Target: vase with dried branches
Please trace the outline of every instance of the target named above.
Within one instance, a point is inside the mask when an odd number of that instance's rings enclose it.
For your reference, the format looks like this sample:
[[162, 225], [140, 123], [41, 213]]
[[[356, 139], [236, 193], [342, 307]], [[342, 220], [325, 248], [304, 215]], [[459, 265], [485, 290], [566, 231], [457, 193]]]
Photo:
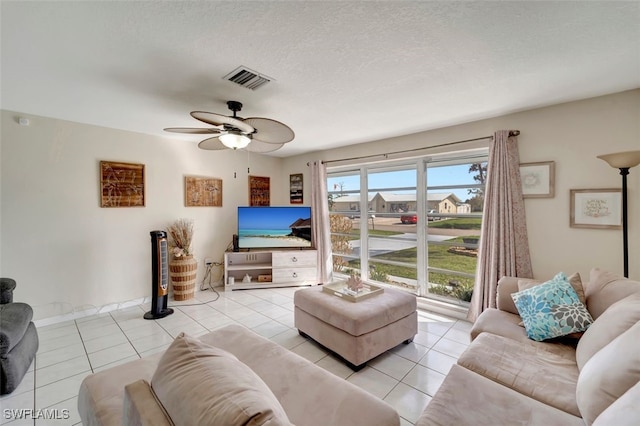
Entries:
[[195, 290], [197, 267], [197, 261], [193, 256], [193, 252], [191, 248], [193, 236], [193, 221], [189, 219], [178, 219], [168, 227], [168, 232], [170, 239], [171, 251], [173, 255], [172, 259], [169, 263], [170, 276], [172, 281], [174, 299], [179, 301], [191, 299], [194, 295]]

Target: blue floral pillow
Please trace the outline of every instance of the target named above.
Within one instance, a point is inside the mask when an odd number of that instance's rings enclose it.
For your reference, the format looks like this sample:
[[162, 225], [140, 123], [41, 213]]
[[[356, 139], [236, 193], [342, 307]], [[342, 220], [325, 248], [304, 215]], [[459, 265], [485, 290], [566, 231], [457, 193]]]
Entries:
[[593, 321], [591, 316], [584, 305], [580, 301], [577, 294], [564, 273], [560, 272], [552, 279], [540, 285], [515, 293], [511, 295], [524, 324], [528, 337], [536, 341], [540, 341], [573, 333], [585, 331]]

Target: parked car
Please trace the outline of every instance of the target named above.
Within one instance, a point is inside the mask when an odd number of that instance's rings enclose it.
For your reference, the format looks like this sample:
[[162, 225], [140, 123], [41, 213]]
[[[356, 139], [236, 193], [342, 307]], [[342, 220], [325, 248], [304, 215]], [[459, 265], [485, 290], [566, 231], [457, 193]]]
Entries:
[[413, 214], [411, 215], [402, 215], [400, 219], [402, 224], [417, 224], [417, 215]]

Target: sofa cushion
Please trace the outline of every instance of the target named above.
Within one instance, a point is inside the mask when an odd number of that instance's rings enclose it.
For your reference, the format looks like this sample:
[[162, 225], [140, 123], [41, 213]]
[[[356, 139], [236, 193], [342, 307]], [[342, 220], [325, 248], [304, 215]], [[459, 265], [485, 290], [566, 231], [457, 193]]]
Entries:
[[524, 343], [488, 333], [482, 333], [458, 359], [458, 364], [500, 384], [541, 402], [576, 416], [581, 416], [575, 398], [576, 386], [579, 372], [574, 359], [569, 359], [545, 350], [543, 344], [530, 341]]
[[592, 321], [591, 317], [584, 306], [579, 300], [576, 293], [565, 274], [561, 272], [552, 279], [543, 284], [512, 294], [516, 306], [524, 323], [528, 335], [532, 340], [540, 341], [586, 330]]
[[247, 366], [241, 362], [232, 354], [180, 333], [161, 358], [151, 381], [153, 390], [173, 421], [187, 425], [212, 424], [219, 425], [289, 425], [290, 423], [284, 410], [267, 385]]
[[582, 419], [530, 398], [505, 386], [501, 385], [458, 365], [453, 365], [446, 378], [416, 423], [417, 426], [488, 425], [543, 425], [584, 426]]
[[629, 296], [615, 303], [606, 310], [590, 327], [584, 334], [577, 345], [576, 352], [576, 360], [579, 368], [582, 369], [586, 362], [601, 349], [640, 320], [640, 292]]
[[640, 282], [627, 279], [608, 271], [604, 271], [598, 268], [594, 268], [590, 273], [590, 282], [585, 286], [586, 305], [593, 318], [596, 319], [610, 306], [614, 303], [634, 293], [640, 292]]
[[640, 382], [639, 382], [626, 392], [601, 413], [594, 421], [593, 426], [636, 426], [640, 424], [640, 406], [637, 401], [640, 401]]
[[592, 424], [597, 417], [615, 401], [640, 381], [640, 352], [638, 348], [640, 340], [640, 322], [638, 322], [607, 345], [590, 358], [581, 371], [578, 379], [576, 397], [580, 412], [587, 425]]

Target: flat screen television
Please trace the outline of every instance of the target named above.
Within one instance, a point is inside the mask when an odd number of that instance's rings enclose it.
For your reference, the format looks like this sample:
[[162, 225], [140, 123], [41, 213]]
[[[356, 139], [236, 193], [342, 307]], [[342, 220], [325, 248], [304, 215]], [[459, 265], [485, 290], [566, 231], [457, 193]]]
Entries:
[[247, 207], [239, 206], [238, 211], [238, 248], [242, 249], [263, 248], [312, 248], [311, 227], [311, 208], [306, 206], [291, 206], [277, 207], [273, 206]]

